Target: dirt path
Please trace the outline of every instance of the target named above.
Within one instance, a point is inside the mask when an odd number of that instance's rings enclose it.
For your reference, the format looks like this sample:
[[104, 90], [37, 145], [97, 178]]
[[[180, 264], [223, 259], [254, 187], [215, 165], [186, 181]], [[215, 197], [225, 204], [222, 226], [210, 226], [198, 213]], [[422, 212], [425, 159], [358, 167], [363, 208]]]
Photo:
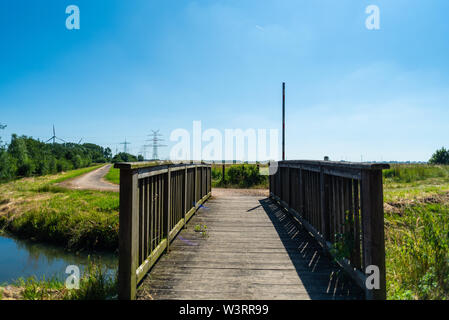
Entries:
[[257, 196], [268, 197], [269, 195], [269, 190], [267, 189], [244, 189], [222, 188], [213, 188], [212, 192], [212, 196], [216, 197], [237, 196]]
[[80, 190], [91, 190], [106, 191], [119, 192], [119, 186], [111, 183], [104, 180], [104, 176], [108, 173], [112, 165], [107, 165], [100, 168], [76, 178], [62, 182], [63, 183], [58, 184], [59, 186], [71, 189]]

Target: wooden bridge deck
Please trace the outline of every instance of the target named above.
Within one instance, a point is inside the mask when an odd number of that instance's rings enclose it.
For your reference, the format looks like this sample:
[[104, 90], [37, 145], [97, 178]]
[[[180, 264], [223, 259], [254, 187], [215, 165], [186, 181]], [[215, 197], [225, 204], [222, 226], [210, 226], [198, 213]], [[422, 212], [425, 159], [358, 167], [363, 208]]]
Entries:
[[[275, 299], [295, 300], [310, 299], [363, 299], [363, 293], [325, 253], [319, 245], [304, 228], [293, 221], [291, 217], [283, 212], [265, 196], [234, 191], [212, 190], [213, 196], [191, 220], [170, 246], [170, 253], [162, 256], [160, 260], [146, 276], [139, 287], [137, 295], [138, 299], [212, 299], [235, 300], [246, 299], [250, 300]], [[207, 237], [194, 231], [194, 227], [199, 224], [207, 226]]]

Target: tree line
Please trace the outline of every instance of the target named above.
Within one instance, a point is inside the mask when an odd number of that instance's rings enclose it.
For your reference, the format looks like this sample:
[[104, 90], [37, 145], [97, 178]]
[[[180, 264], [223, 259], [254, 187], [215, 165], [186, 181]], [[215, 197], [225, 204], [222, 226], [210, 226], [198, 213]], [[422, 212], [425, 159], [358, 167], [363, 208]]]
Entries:
[[69, 143], [60, 144], [56, 143], [52, 144], [45, 143], [27, 136], [20, 136], [13, 134], [9, 144], [4, 144], [0, 139], [0, 181], [6, 181], [21, 177], [37, 176], [56, 173], [86, 167], [96, 163], [104, 163], [112, 161], [112, 153], [110, 148], [104, 148], [95, 144], [87, 143], [83, 144]]

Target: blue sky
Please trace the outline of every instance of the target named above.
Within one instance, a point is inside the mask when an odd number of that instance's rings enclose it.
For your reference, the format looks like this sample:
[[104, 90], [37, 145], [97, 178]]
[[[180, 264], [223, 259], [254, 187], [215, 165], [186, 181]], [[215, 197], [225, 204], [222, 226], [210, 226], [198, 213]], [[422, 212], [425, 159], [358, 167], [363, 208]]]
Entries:
[[[428, 160], [434, 150], [442, 146], [449, 147], [449, 40], [449, 1], [399, 0], [269, 0], [187, 1], [43, 0], [39, 1], [5, 0], [0, 3], [0, 122], [9, 125], [0, 135], [6, 141], [13, 132], [43, 139], [50, 138], [53, 123], [60, 138], [76, 142], [81, 139], [116, 149], [125, 138], [131, 142], [131, 152], [139, 153], [151, 129], [160, 129], [167, 141], [171, 131], [178, 128], [192, 129], [192, 121], [201, 119], [203, 128], [281, 129], [281, 82], [287, 82], [287, 125], [286, 146], [288, 159], [321, 159], [325, 154], [336, 160], [409, 160]], [[373, 4], [380, 7], [381, 30], [365, 29], [365, 7]], [[67, 30], [65, 8], [72, 4], [80, 6], [81, 30]], [[169, 154], [166, 147], [161, 156]]]

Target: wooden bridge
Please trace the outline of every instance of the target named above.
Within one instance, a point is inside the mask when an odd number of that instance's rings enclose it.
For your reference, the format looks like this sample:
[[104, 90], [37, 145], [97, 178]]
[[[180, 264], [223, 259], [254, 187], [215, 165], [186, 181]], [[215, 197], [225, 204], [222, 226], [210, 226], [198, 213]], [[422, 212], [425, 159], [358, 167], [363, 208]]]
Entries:
[[[385, 251], [384, 246], [382, 172], [388, 165], [343, 163], [324, 161], [284, 161], [270, 165], [270, 190], [265, 193], [252, 190], [237, 190], [211, 189], [211, 166], [206, 164], [188, 164], [157, 166], [145, 164], [123, 163], [116, 165], [120, 172], [119, 299], [221, 299], [225, 300], [296, 299], [385, 299]], [[379, 270], [376, 288], [367, 288], [366, 281], [369, 274], [365, 273], [368, 266], [376, 266]]]

